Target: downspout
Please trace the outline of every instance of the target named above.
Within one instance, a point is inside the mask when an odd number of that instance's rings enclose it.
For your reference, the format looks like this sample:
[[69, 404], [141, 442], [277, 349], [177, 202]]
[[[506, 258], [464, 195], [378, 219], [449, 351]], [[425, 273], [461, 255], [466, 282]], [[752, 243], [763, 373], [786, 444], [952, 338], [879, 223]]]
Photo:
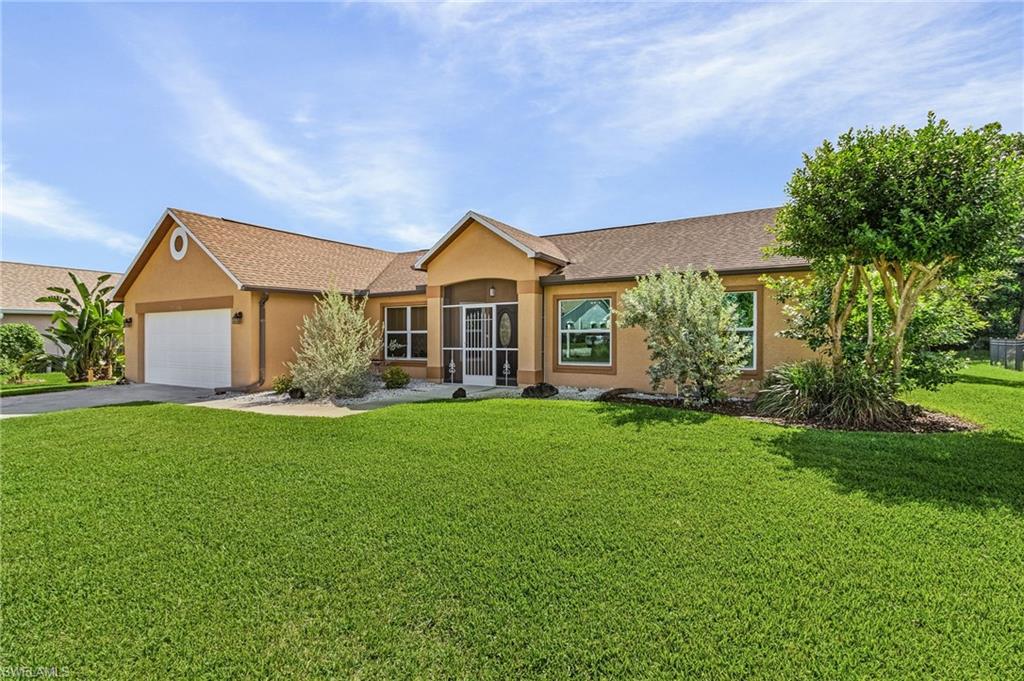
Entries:
[[541, 382], [546, 382], [547, 377], [546, 372], [545, 354], [546, 324], [546, 293], [544, 287], [541, 285], [541, 335], [540, 348], [541, 370]]
[[263, 291], [259, 300], [258, 323], [258, 352], [259, 372], [257, 381], [237, 389], [229, 387], [223, 388], [216, 388], [214, 393], [225, 393], [234, 390], [249, 391], [262, 386], [266, 379], [266, 303], [269, 297], [269, 292]]

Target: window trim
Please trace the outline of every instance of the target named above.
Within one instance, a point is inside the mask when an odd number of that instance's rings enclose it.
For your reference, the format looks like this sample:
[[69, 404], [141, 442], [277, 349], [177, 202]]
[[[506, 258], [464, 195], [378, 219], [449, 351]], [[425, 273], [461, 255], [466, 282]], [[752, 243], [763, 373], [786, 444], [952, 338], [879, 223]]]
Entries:
[[[763, 359], [763, 344], [762, 340], [763, 324], [763, 307], [762, 303], [764, 288], [763, 284], [751, 284], [747, 285], [725, 286], [727, 293], [752, 293], [754, 297], [754, 307], [753, 311], [754, 323], [752, 330], [753, 346], [753, 368], [741, 368], [739, 377], [748, 378], [758, 378], [762, 375]], [[751, 331], [751, 327], [737, 327], [737, 330]]]
[[[559, 373], [580, 373], [617, 374], [617, 349], [618, 331], [614, 318], [614, 312], [617, 308], [617, 293], [612, 291], [596, 291], [562, 295], [555, 295], [552, 300], [554, 313], [552, 317], [552, 371]], [[567, 363], [562, 361], [562, 355], [561, 302], [568, 301], [600, 300], [608, 300], [612, 311], [612, 318], [609, 329], [592, 330], [590, 329], [564, 330], [568, 332], [594, 331], [603, 332], [607, 331], [609, 335], [610, 354], [608, 363]]]
[[[389, 305], [383, 306], [382, 316], [384, 323], [384, 330], [382, 342], [383, 358], [385, 362], [404, 362], [425, 363], [428, 358], [424, 357], [420, 358], [411, 356], [413, 335], [420, 335], [427, 336], [429, 330], [412, 330], [411, 309], [416, 308], [427, 310], [429, 306], [416, 304], [413, 305]], [[405, 356], [390, 356], [388, 350], [388, 334], [405, 334]], [[388, 330], [388, 312], [395, 309], [405, 309], [405, 330]]]
[[738, 289], [736, 290], [726, 290], [727, 295], [750, 293], [752, 296], [752, 322], [751, 326], [741, 326], [737, 325], [733, 331], [737, 333], [749, 333], [752, 340], [751, 354], [753, 365], [741, 367], [739, 371], [748, 373], [758, 371], [758, 349], [759, 345], [758, 340], [758, 292], [753, 289]]

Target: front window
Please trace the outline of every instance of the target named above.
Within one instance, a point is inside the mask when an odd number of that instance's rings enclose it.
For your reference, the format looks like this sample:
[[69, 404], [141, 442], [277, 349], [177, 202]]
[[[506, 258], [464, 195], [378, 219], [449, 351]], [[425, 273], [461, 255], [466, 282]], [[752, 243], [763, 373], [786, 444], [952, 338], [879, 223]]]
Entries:
[[410, 306], [406, 307], [389, 307], [385, 309], [385, 355], [387, 359], [402, 359], [423, 360], [427, 359], [427, 315], [425, 306]]
[[727, 299], [736, 305], [736, 324], [735, 333], [748, 340], [747, 351], [742, 370], [754, 370], [756, 366], [756, 335], [755, 330], [756, 308], [756, 296], [754, 291], [739, 291], [726, 293]]
[[610, 298], [559, 300], [559, 329], [560, 363], [565, 364], [585, 366], [611, 366], [611, 320], [612, 302]]

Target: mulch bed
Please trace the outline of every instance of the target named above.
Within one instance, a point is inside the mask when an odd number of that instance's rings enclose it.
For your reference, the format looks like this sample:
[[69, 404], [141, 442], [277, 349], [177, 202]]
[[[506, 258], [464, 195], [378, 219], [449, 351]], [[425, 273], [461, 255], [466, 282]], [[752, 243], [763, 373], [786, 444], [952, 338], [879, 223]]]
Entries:
[[930, 433], [975, 431], [982, 428], [977, 424], [946, 413], [928, 411], [913, 405], [908, 408], [910, 415], [898, 422], [874, 427], [850, 428], [819, 420], [791, 420], [758, 415], [754, 408], [754, 400], [749, 398], [731, 398], [709, 405], [698, 405], [685, 398], [653, 393], [646, 393], [625, 388], [606, 391], [596, 401], [623, 404], [635, 404], [706, 412], [743, 418], [781, 425], [831, 430], [908, 433]]

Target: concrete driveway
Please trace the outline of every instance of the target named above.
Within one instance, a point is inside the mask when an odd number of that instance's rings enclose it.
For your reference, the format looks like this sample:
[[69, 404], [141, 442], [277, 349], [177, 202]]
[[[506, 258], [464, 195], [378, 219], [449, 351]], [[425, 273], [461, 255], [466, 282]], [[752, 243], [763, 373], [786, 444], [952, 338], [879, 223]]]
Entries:
[[102, 386], [32, 395], [15, 396], [0, 398], [0, 417], [20, 416], [89, 407], [107, 406], [135, 402], [170, 402], [184, 404], [200, 402], [214, 397], [213, 391], [208, 389], [148, 384], [131, 384]]

